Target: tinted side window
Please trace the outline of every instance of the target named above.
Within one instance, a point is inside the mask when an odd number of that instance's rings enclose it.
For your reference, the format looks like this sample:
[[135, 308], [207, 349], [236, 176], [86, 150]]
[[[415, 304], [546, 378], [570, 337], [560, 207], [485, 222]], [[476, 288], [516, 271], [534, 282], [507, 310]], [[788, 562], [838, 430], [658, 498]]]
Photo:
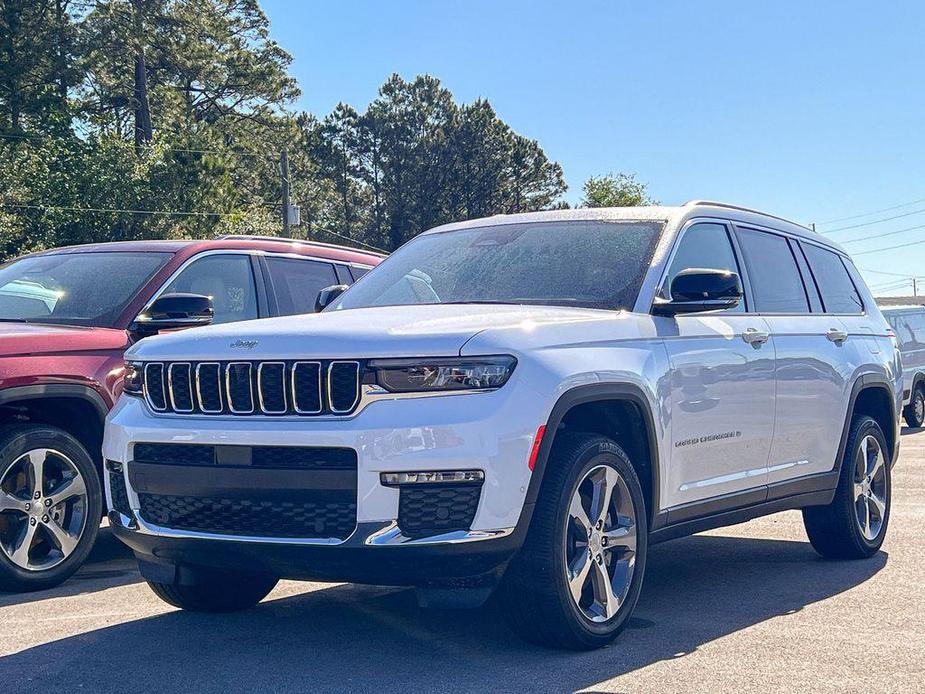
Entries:
[[364, 275], [369, 272], [370, 268], [361, 267], [355, 266], [350, 266], [350, 272], [354, 280], [355, 281], [359, 279]]
[[213, 321], [214, 324], [258, 318], [258, 314], [255, 284], [249, 255], [229, 254], [227, 255], [211, 255], [195, 260], [185, 269], [164, 289], [162, 293], [193, 293], [211, 297], [215, 313]]
[[809, 311], [807, 297], [797, 265], [786, 238], [774, 234], [748, 229], [738, 229], [738, 236], [748, 273], [749, 280], [755, 304], [753, 310], [766, 313], [805, 313]]
[[820, 291], [826, 312], [831, 313], [844, 313], [857, 314], [863, 312], [863, 303], [840, 256], [833, 252], [810, 244], [801, 244], [803, 248]]
[[[699, 223], [688, 228], [684, 234], [669, 268], [663, 288], [664, 299], [669, 297], [671, 282], [678, 273], [686, 269], [695, 268], [725, 270], [740, 274], [735, 255], [725, 225], [710, 223]], [[741, 301], [738, 306], [729, 310], [744, 311], [746, 306]]]
[[339, 283], [332, 264], [317, 261], [267, 256], [266, 260], [277, 301], [280, 316], [314, 312], [317, 295], [321, 289]]

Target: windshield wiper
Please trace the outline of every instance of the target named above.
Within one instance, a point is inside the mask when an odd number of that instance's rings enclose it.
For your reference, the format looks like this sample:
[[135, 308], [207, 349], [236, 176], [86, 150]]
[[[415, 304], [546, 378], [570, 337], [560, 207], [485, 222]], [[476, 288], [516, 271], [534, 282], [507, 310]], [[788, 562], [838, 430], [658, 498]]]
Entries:
[[8, 318], [0, 317], [0, 322], [13, 322], [30, 323], [31, 321], [27, 319], [21, 318]]

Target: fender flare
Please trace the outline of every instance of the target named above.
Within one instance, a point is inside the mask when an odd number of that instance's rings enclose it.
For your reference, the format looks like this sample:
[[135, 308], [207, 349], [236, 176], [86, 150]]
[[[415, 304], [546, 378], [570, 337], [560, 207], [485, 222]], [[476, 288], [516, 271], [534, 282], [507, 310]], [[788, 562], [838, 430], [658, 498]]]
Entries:
[[651, 473], [651, 489], [652, 493], [649, 522], [651, 527], [658, 513], [660, 485], [659, 448], [654, 419], [648, 399], [640, 386], [626, 383], [600, 383], [578, 386], [563, 393], [554, 405], [546, 423], [545, 433], [541, 442], [528, 488], [518, 528], [526, 532], [540, 490], [545, 469], [548, 462], [558, 428], [567, 413], [576, 406], [599, 401], [618, 400], [632, 403], [638, 407], [645, 425], [649, 442], [649, 462]]
[[895, 462], [898, 455], [899, 443], [898, 429], [899, 425], [893, 386], [885, 375], [874, 373], [867, 373], [859, 376], [854, 383], [846, 413], [834, 468], [836, 486], [841, 472], [847, 440], [856, 404], [857, 399], [864, 390], [879, 389], [884, 390], [887, 394], [890, 405], [891, 421], [894, 427], [893, 431], [883, 431], [892, 441], [892, 462]]
[[35, 384], [37, 385], [19, 386], [0, 390], [0, 406], [16, 401], [49, 398], [72, 398], [79, 399], [89, 402], [95, 409], [101, 422], [104, 422], [110, 408], [106, 401], [100, 393], [88, 385], [74, 384]]

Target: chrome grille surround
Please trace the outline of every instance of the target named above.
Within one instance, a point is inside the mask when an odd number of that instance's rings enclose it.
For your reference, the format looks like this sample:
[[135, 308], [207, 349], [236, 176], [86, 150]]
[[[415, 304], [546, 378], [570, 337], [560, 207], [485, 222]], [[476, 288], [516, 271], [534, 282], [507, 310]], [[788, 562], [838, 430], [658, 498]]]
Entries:
[[246, 415], [287, 416], [331, 416], [342, 417], [355, 414], [366, 400], [367, 390], [380, 391], [376, 386], [361, 386], [363, 370], [362, 362], [354, 360], [268, 360], [264, 361], [203, 361], [149, 362], [144, 365], [144, 397], [150, 409], [157, 413], [204, 416], [239, 416]]

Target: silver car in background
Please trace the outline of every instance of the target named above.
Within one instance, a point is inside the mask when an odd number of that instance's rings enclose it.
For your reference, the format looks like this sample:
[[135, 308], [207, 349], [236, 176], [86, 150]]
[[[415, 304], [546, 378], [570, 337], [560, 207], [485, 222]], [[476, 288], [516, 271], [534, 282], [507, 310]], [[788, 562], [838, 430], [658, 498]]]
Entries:
[[909, 427], [920, 428], [925, 422], [925, 306], [919, 305], [881, 307], [881, 311], [895, 332], [900, 347], [903, 370], [903, 415]]

